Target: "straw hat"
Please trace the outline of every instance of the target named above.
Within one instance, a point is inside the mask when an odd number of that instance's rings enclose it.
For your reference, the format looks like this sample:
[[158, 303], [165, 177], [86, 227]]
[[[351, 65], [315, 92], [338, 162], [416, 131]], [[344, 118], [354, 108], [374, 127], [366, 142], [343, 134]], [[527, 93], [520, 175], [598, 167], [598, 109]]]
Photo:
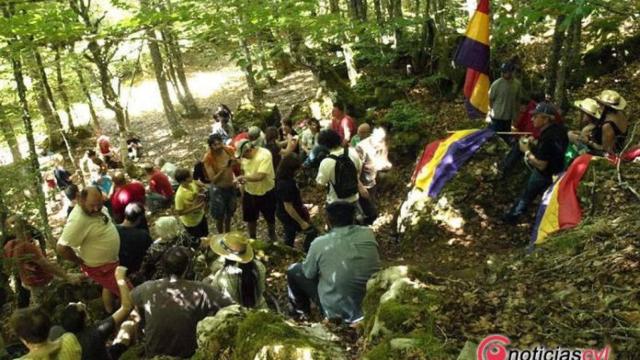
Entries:
[[253, 249], [249, 243], [249, 239], [241, 232], [236, 231], [220, 235], [211, 236], [209, 239], [211, 248], [213, 252], [227, 259], [241, 263], [248, 263], [252, 261], [254, 257], [254, 253]]
[[579, 109], [589, 115], [597, 119], [599, 119], [602, 113], [600, 104], [592, 98], [585, 98], [585, 99], [574, 102], [574, 105]]
[[617, 92], [612, 90], [603, 90], [600, 95], [594, 98], [602, 104], [617, 110], [624, 110], [627, 104], [626, 100]]

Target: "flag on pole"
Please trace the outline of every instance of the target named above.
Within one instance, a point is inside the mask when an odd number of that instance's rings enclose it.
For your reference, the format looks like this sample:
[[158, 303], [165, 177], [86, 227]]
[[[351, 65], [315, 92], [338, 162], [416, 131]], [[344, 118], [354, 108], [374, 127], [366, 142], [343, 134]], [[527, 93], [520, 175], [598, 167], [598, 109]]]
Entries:
[[447, 139], [438, 140], [427, 145], [423, 154], [415, 169], [413, 177], [415, 187], [427, 192], [429, 197], [436, 198], [441, 190], [466, 162], [487, 140], [495, 134], [494, 130], [486, 129], [472, 129], [453, 132]]
[[538, 210], [534, 226], [531, 237], [532, 244], [539, 244], [543, 242], [548, 235], [562, 229], [572, 228], [578, 225], [581, 220], [582, 213], [577, 193], [577, 189], [584, 174], [587, 170], [590, 162], [593, 156], [589, 154], [585, 154], [576, 158], [569, 167], [546, 191], [543, 196], [542, 201]]
[[469, 23], [466, 30], [465, 37], [458, 47], [454, 62], [459, 65], [467, 68], [464, 88], [465, 104], [468, 114], [472, 118], [484, 117], [488, 111], [489, 107], [489, 89], [490, 85], [489, 74], [490, 48], [489, 43], [490, 25], [489, 0], [479, 0], [476, 10]]

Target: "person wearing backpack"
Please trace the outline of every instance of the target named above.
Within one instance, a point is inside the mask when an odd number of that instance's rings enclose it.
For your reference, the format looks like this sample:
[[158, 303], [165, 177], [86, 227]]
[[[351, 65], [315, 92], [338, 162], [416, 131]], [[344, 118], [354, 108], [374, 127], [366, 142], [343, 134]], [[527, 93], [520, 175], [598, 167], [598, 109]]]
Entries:
[[356, 150], [352, 148], [342, 146], [342, 140], [339, 134], [335, 130], [328, 129], [320, 132], [318, 136], [318, 144], [330, 149], [330, 153], [320, 164], [316, 180], [319, 185], [328, 187], [326, 202], [329, 204], [338, 200], [342, 200], [354, 204], [358, 202], [360, 195], [367, 196], [366, 190], [361, 184], [359, 180], [359, 175], [362, 168], [362, 162]]

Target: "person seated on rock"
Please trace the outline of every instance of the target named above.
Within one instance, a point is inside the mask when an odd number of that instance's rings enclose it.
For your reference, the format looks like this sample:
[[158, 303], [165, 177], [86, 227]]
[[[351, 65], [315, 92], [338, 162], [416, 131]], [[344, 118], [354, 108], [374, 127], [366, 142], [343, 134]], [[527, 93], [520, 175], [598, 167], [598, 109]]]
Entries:
[[48, 340], [49, 333], [52, 326], [49, 315], [39, 307], [16, 310], [12, 315], [9, 321], [10, 327], [23, 344], [28, 348], [29, 352], [24, 356], [18, 359], [27, 360], [40, 360], [44, 359], [55, 360], [81, 360], [82, 352], [81, 346], [76, 337], [71, 333], [65, 333], [56, 340], [52, 341]]
[[568, 144], [567, 130], [564, 126], [554, 122], [556, 109], [551, 105], [543, 102], [536, 107], [533, 116], [534, 126], [540, 130], [540, 137], [536, 143], [532, 137], [522, 139], [519, 143], [520, 150], [524, 153], [524, 161], [530, 167], [531, 171], [526, 187], [521, 195], [511, 209], [503, 218], [506, 223], [515, 224], [519, 218], [523, 214], [534, 199], [543, 193], [552, 182], [552, 176], [564, 171], [564, 157]]
[[619, 154], [625, 147], [629, 123], [627, 117], [623, 111], [626, 108], [627, 102], [618, 92], [611, 90], [604, 90], [595, 98], [604, 108], [601, 117], [600, 126], [596, 126], [594, 130], [594, 139], [602, 138], [602, 150], [607, 153], [612, 154]]
[[174, 191], [168, 176], [163, 173], [158, 169], [149, 163], [142, 166], [148, 178], [148, 191], [146, 197], [146, 206], [150, 212], [154, 213], [162, 209], [170, 208], [173, 200]]
[[141, 265], [143, 258], [153, 241], [147, 229], [139, 227], [145, 215], [143, 207], [137, 203], [130, 203], [125, 209], [124, 220], [122, 224], [116, 226], [120, 238], [119, 261], [120, 265], [128, 268], [133, 273], [137, 272]]
[[212, 126], [212, 130], [211, 135], [217, 134], [221, 137], [224, 144], [226, 145], [230, 144], [235, 134], [231, 120], [233, 116], [231, 111], [228, 106], [224, 104], [220, 104], [215, 112], [214, 111], [213, 118], [214, 122]]
[[118, 159], [117, 153], [118, 149], [112, 149], [111, 146], [109, 137], [105, 135], [102, 135], [97, 138], [97, 144], [96, 149], [98, 153], [107, 166], [114, 169], [122, 166]]
[[354, 225], [355, 206], [351, 203], [341, 200], [330, 203], [326, 208], [327, 222], [331, 229], [330, 232], [315, 239], [312, 243], [306, 257], [302, 263], [296, 263], [290, 266], [287, 271], [288, 293], [294, 311], [298, 314], [309, 314], [311, 301], [321, 308], [325, 317], [329, 319], [341, 319], [348, 323], [355, 323], [363, 318], [361, 304], [366, 292], [366, 284], [371, 275], [381, 269], [377, 243], [373, 231], [367, 227]]
[[174, 202], [175, 214], [178, 215], [180, 220], [185, 227], [187, 232], [195, 239], [208, 236], [209, 233], [207, 219], [205, 215], [206, 197], [207, 190], [205, 185], [193, 178], [188, 169], [178, 169], [176, 172], [176, 179], [180, 185], [175, 195]]
[[164, 157], [160, 157], [155, 160], [155, 165], [157, 169], [168, 177], [174, 192], [177, 190], [179, 184], [175, 180], [175, 172], [177, 169], [176, 165], [167, 161]]
[[134, 289], [131, 295], [135, 307], [142, 317], [144, 325], [144, 341], [145, 357], [150, 357], [163, 355], [187, 358], [192, 356], [197, 348], [196, 335], [196, 327], [198, 322], [207, 316], [214, 315], [220, 308], [230, 305], [232, 301], [215, 290], [211, 285], [183, 279], [183, 275], [188, 271], [193, 251], [182, 246], [169, 249], [162, 259], [168, 276], [162, 279], [145, 282]]
[[575, 102], [574, 104], [580, 111], [580, 121], [582, 128], [580, 131], [568, 131], [568, 138], [571, 144], [577, 147], [577, 151], [584, 150], [595, 153], [602, 153], [602, 137], [596, 139], [594, 136], [595, 129], [600, 125], [599, 123], [601, 115], [601, 107], [598, 102], [590, 98], [586, 98]]
[[5, 221], [6, 226], [6, 230], [14, 235], [15, 239], [9, 240], [4, 246], [5, 267], [15, 266], [19, 275], [19, 279], [22, 286], [30, 291], [30, 303], [33, 305], [39, 305], [44, 297], [53, 278], [57, 277], [74, 284], [78, 284], [81, 280], [80, 274], [69, 274], [58, 265], [49, 261], [38, 246], [33, 240], [27, 228], [27, 224], [23, 218], [14, 214]]
[[111, 199], [114, 189], [114, 182], [112, 177], [108, 173], [108, 169], [106, 165], [98, 158], [97, 160], [100, 166], [99, 174], [97, 179], [90, 185], [97, 187], [101, 192], [103, 197], [104, 205], [110, 213], [112, 212]]
[[207, 277], [204, 282], [210, 284], [220, 293], [230, 298], [236, 303], [249, 308], [266, 308], [266, 303], [264, 298], [266, 269], [264, 265], [254, 257], [254, 252], [247, 237], [241, 232], [236, 231], [209, 237], [209, 245], [214, 253], [220, 256], [211, 266], [212, 275]]
[[143, 146], [141, 140], [138, 136], [131, 132], [130, 132], [127, 137], [126, 141], [128, 154], [128, 158], [133, 161], [138, 161], [142, 156], [142, 152]]
[[[126, 277], [127, 268], [119, 265], [115, 270], [115, 277], [120, 293], [121, 304], [117, 310], [106, 318], [89, 325], [90, 320], [85, 304], [81, 302], [73, 302], [68, 304], [61, 313], [61, 327], [55, 325], [50, 332], [50, 338], [57, 338], [61, 332], [73, 333], [81, 344], [83, 360], [104, 360], [117, 359], [129, 346], [135, 333], [135, 324], [131, 321], [126, 321], [133, 308]], [[118, 333], [111, 345], [106, 344], [114, 333]]]
[[[127, 205], [131, 203], [135, 203], [144, 204], [146, 192], [143, 184], [137, 181], [133, 181], [129, 180], [125, 173], [121, 171], [117, 171], [113, 177], [114, 188], [110, 197], [111, 205], [111, 209], [115, 223], [120, 224], [124, 219], [124, 212]], [[140, 225], [148, 230], [149, 229], [145, 218], [144, 220]]]
[[148, 280], [156, 280], [167, 276], [161, 260], [165, 253], [171, 248], [177, 246], [193, 247], [193, 240], [191, 236], [186, 233], [184, 228], [180, 222], [173, 216], [164, 216], [157, 219], [154, 225], [153, 232], [157, 238], [148, 248], [140, 266], [140, 270], [136, 274], [132, 275], [132, 281], [137, 284], [141, 283]]

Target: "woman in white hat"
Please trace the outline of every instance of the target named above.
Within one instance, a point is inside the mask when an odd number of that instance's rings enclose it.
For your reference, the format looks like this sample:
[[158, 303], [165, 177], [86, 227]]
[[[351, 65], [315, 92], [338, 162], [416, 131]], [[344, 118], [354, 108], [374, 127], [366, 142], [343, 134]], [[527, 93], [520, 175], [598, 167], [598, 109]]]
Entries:
[[243, 232], [236, 231], [209, 237], [210, 246], [214, 253], [220, 256], [211, 266], [212, 274], [203, 280], [210, 284], [225, 296], [233, 299], [236, 303], [249, 308], [267, 308], [264, 296], [266, 270], [264, 265], [254, 257], [254, 252], [247, 238]]
[[585, 98], [585, 99], [574, 102], [574, 104], [580, 111], [580, 126], [583, 126], [581, 131], [577, 131], [573, 130], [568, 132], [569, 141], [573, 144], [584, 149], [602, 150], [602, 138], [594, 138], [594, 130], [598, 125], [602, 114], [600, 104], [592, 98]]
[[601, 125], [595, 128], [594, 133], [595, 138], [602, 138], [602, 150], [608, 153], [618, 153], [622, 151], [625, 145], [628, 127], [628, 121], [626, 116], [623, 111], [626, 107], [627, 103], [625, 99], [618, 93], [612, 90], [604, 90], [594, 99], [604, 106], [601, 117]]

